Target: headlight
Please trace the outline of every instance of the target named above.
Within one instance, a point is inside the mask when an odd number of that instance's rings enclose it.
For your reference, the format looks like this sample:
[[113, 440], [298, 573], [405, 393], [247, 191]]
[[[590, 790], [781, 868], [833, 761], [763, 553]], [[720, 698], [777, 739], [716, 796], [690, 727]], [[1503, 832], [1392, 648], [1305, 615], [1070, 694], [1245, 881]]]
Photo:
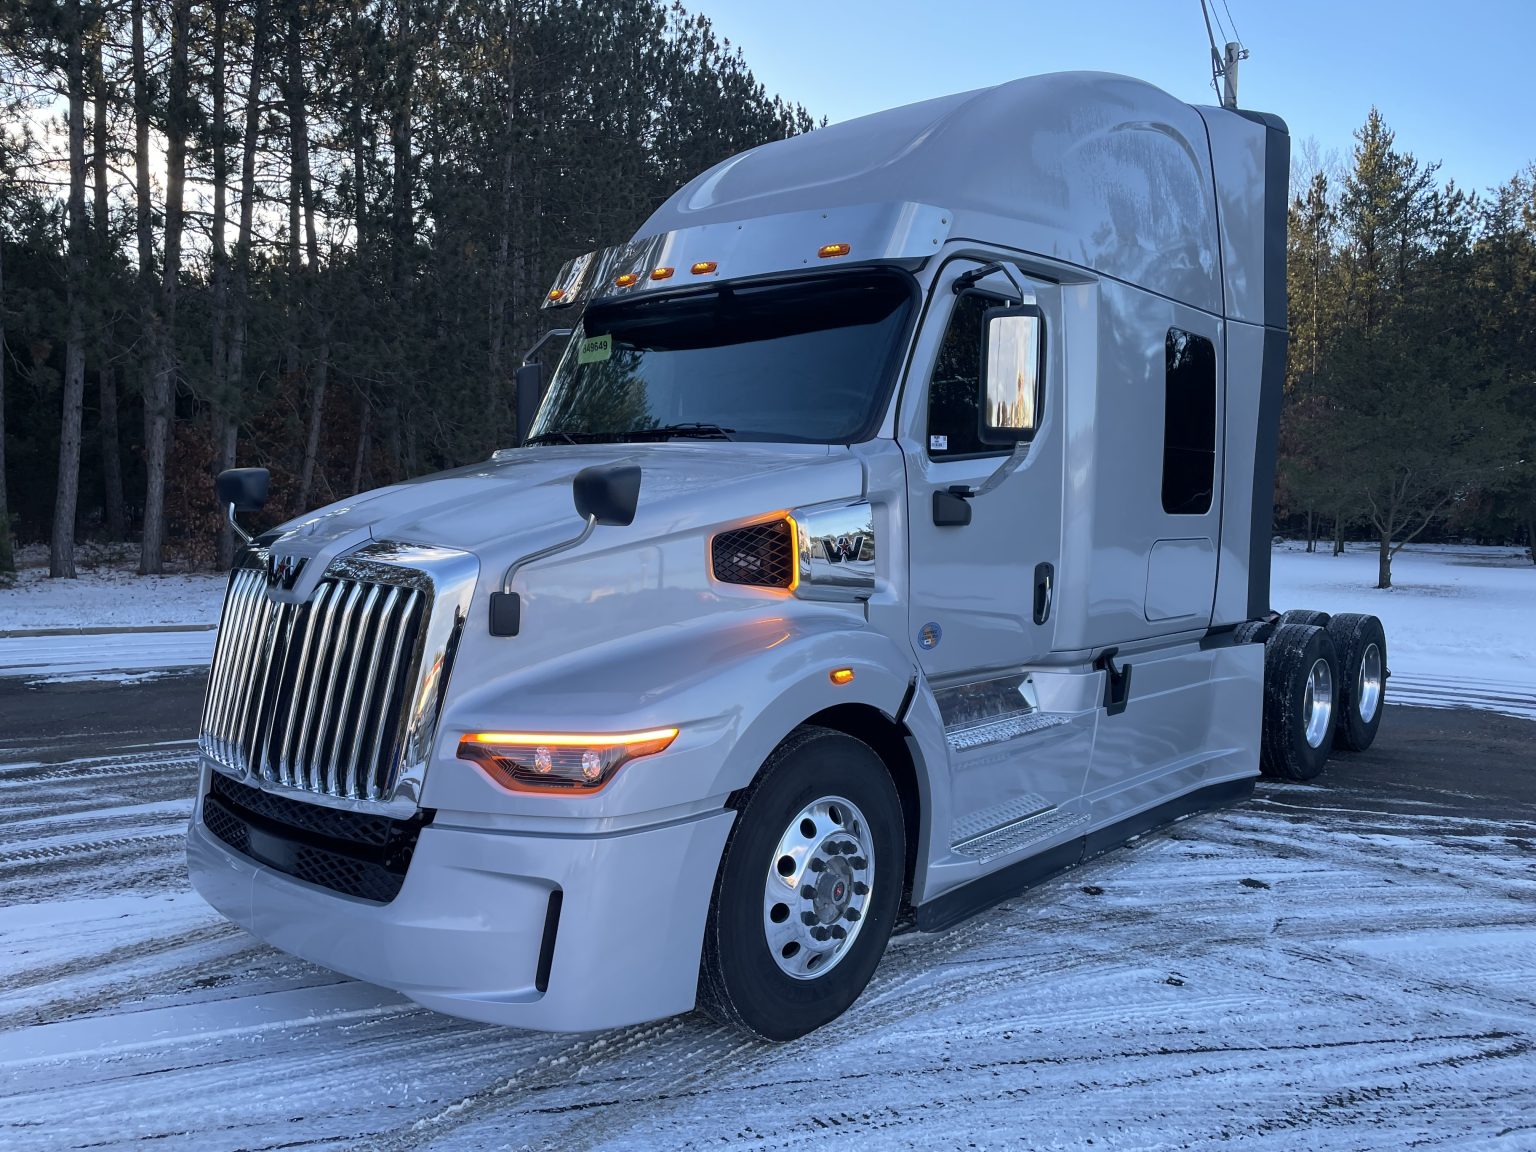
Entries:
[[602, 788], [625, 762], [664, 751], [678, 736], [678, 728], [664, 728], [632, 733], [598, 734], [493, 732], [469, 733], [461, 737], [457, 757], [477, 763], [495, 782], [511, 790], [539, 792], [597, 791]]

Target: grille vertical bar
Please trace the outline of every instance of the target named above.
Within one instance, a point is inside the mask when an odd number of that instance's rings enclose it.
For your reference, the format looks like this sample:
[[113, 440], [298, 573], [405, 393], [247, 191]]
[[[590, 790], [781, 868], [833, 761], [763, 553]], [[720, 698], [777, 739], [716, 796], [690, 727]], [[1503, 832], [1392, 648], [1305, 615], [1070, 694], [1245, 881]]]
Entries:
[[409, 686], [415, 680], [431, 597], [412, 583], [420, 574], [401, 568], [379, 578], [359, 579], [327, 575], [307, 603], [280, 603], [268, 595], [265, 574], [260, 568], [241, 568], [231, 576], [211, 670], [200, 739], [203, 752], [225, 766], [273, 783], [349, 800], [380, 800], [390, 796], [401, 769], [402, 739]]

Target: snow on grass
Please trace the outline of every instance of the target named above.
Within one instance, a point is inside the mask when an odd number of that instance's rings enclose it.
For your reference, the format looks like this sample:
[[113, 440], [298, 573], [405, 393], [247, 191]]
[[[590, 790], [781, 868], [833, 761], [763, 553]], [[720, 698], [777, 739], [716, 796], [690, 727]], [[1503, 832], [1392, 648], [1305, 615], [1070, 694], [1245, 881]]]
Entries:
[[1536, 664], [1531, 660], [1536, 641], [1536, 569], [1522, 549], [1432, 545], [1405, 549], [1392, 561], [1393, 588], [1376, 590], [1377, 552], [1372, 545], [1351, 545], [1337, 558], [1326, 549], [1308, 555], [1300, 544], [1288, 543], [1274, 549], [1271, 604], [1278, 610], [1301, 608], [1374, 614], [1383, 620], [1391, 674], [1387, 699], [1424, 706], [1481, 707], [1520, 717], [1536, 718]]
[[215, 625], [217, 621], [227, 577], [223, 574], [200, 572], [144, 577], [136, 573], [136, 558], [118, 553], [92, 552], [80, 559], [78, 580], [49, 579], [45, 557], [23, 556], [14, 588], [0, 589], [0, 631], [94, 627], [140, 627], [148, 625]]

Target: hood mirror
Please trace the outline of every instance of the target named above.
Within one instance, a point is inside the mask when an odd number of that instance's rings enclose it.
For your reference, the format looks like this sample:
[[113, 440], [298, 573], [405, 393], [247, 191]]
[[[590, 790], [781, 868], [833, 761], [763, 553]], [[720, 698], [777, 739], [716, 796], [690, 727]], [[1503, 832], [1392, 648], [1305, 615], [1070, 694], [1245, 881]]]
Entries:
[[266, 468], [230, 468], [220, 473], [216, 481], [216, 491], [218, 502], [225, 507], [229, 523], [244, 543], [249, 544], [252, 538], [235, 520], [236, 512], [256, 512], [261, 510], [268, 499], [270, 482], [270, 474]]
[[602, 525], [627, 526], [632, 523], [637, 509], [641, 472], [637, 465], [622, 466], [596, 466], [583, 469], [575, 477], [573, 483], [573, 498], [578, 515]]

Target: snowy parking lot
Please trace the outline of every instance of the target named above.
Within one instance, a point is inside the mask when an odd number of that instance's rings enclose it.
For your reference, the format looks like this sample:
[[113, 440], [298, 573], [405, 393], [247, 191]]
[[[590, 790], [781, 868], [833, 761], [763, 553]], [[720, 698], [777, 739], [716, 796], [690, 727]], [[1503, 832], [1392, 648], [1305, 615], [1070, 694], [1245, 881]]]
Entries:
[[[1373, 590], [1374, 554], [1312, 555], [1277, 552], [1275, 606], [1375, 612], [1388, 623], [1394, 695], [1443, 708], [1392, 708], [1371, 752], [1336, 759], [1313, 785], [1263, 783], [1244, 805], [1191, 818], [1084, 865], [943, 934], [898, 936], [866, 994], [846, 1018], [794, 1045], [752, 1043], [695, 1015], [586, 1037], [520, 1033], [447, 1018], [272, 950], [211, 912], [188, 887], [180, 848], [195, 780], [190, 740], [203, 690], [200, 670], [93, 679], [62, 646], [0, 675], [0, 1149], [483, 1149], [900, 1148], [1205, 1148], [1226, 1140], [1261, 1149], [1536, 1148], [1536, 722], [1536, 681], [1526, 655], [1536, 632], [1536, 569], [1512, 550], [1428, 550], [1398, 558], [1398, 589]], [[29, 610], [0, 592], [0, 631]], [[135, 636], [94, 640], [102, 666]]]

